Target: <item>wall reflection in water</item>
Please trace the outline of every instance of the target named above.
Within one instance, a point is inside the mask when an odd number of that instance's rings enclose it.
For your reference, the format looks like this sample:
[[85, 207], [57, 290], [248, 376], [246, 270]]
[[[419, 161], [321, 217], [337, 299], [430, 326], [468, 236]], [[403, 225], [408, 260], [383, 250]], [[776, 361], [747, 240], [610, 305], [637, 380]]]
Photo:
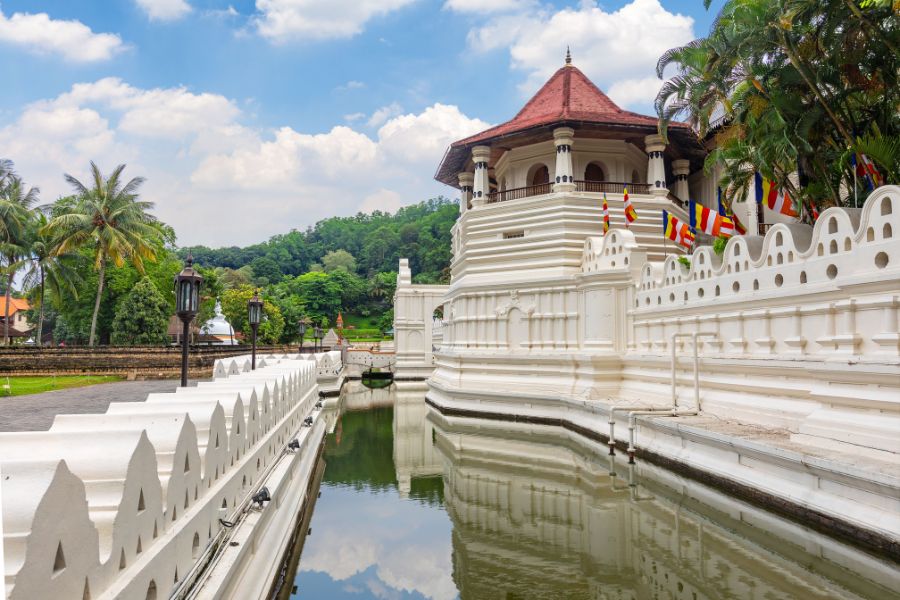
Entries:
[[424, 403], [424, 384], [396, 382], [389, 390], [369, 390], [356, 384], [347, 389], [331, 419], [333, 430], [326, 443], [326, 470], [312, 522], [313, 535], [306, 542], [296, 580], [298, 598], [324, 598], [547, 599], [764, 599], [899, 598], [900, 584], [894, 566], [671, 473], [641, 462], [631, 472], [625, 463], [610, 464], [604, 448], [560, 429], [516, 423], [443, 417]]
[[603, 447], [556, 428], [495, 421], [447, 418], [432, 410], [428, 416], [435, 428], [436, 447], [445, 458], [445, 505], [453, 523], [454, 580], [463, 598], [708, 599], [720, 598], [769, 599], [899, 598], [900, 581], [894, 566], [646, 463], [630, 468], [623, 462], [611, 463]]

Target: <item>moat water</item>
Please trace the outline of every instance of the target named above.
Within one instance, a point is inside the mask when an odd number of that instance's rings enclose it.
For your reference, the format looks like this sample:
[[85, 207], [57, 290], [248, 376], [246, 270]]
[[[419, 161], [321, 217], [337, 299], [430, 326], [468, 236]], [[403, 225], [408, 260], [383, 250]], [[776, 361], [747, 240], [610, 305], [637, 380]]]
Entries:
[[337, 407], [327, 410], [330, 432], [326, 440], [324, 476], [289, 597], [306, 600], [429, 599], [437, 600], [602, 599], [887, 599], [900, 598], [899, 566], [729, 497], [715, 490], [644, 463], [631, 468], [623, 461], [612, 462], [602, 449], [577, 436], [543, 426], [444, 417], [424, 403], [425, 384], [401, 383], [373, 391], [356, 383], [346, 388]]

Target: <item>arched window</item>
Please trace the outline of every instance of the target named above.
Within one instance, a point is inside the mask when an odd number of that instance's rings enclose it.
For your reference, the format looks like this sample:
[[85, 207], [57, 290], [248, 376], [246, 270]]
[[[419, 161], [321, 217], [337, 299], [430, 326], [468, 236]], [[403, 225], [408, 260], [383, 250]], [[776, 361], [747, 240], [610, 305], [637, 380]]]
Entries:
[[534, 170], [530, 178], [529, 185], [535, 186], [549, 183], [549, 168], [545, 165], [541, 164], [531, 168]]
[[630, 183], [638, 183], [640, 179], [639, 175], [637, 170], [632, 170]]
[[605, 174], [603, 168], [599, 163], [592, 162], [587, 165], [585, 172], [585, 181], [592, 182], [599, 182], [606, 181]]

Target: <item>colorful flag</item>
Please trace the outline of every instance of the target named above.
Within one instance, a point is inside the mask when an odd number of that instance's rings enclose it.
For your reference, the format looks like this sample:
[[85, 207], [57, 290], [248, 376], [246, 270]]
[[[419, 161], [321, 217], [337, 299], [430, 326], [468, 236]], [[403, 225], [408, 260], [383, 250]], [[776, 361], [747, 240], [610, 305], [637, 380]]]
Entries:
[[733, 235], [735, 230], [733, 221], [727, 217], [721, 216], [717, 213], [691, 200], [690, 205], [691, 229], [695, 232], [699, 230], [709, 235], [716, 237], [722, 236], [729, 237]]
[[813, 202], [809, 202], [808, 205], [808, 210], [812, 217], [814, 222], [818, 219], [819, 215], [819, 213], [817, 209], [815, 204]]
[[757, 203], [761, 203], [765, 198], [765, 202], [769, 209], [789, 217], [797, 218], [799, 216], [793, 206], [793, 201], [786, 191], [780, 190], [776, 187], [775, 183], [763, 177], [758, 171], [755, 176], [756, 197]]
[[731, 235], [735, 232], [740, 235], [745, 235], [747, 231], [745, 226], [740, 222], [738, 218], [733, 212], [729, 206], [726, 206], [722, 200], [722, 191], [720, 186], [717, 190], [718, 213], [721, 215], [728, 218], [731, 222], [731, 226], [733, 231]]
[[687, 224], [681, 222], [675, 217], [668, 213], [668, 211], [663, 210], [662, 212], [665, 237], [677, 243], [686, 248], [690, 248], [693, 244], [694, 240], [694, 236]]
[[603, 229], [604, 235], [608, 232], [610, 223], [609, 212], [606, 195], [604, 192], [603, 201], [603, 208], [602, 212], [603, 220]]
[[869, 157], [863, 153], [859, 153], [859, 159], [855, 153], [851, 155], [851, 162], [856, 170], [856, 174], [861, 177], [865, 178], [869, 190], [871, 191], [883, 184], [883, 178]]
[[629, 197], [627, 187], [624, 190], [624, 210], [627, 222], [626, 225], [633, 222], [637, 219], [637, 215]]

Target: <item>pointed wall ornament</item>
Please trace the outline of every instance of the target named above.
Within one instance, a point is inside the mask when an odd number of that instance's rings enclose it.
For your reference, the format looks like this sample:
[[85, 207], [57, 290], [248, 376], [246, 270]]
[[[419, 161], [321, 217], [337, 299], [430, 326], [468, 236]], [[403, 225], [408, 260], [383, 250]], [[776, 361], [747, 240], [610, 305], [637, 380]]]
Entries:
[[571, 65], [572, 61], [571, 54], [569, 46], [567, 46], [567, 50], [565, 60], [565, 64], [567, 65]]

